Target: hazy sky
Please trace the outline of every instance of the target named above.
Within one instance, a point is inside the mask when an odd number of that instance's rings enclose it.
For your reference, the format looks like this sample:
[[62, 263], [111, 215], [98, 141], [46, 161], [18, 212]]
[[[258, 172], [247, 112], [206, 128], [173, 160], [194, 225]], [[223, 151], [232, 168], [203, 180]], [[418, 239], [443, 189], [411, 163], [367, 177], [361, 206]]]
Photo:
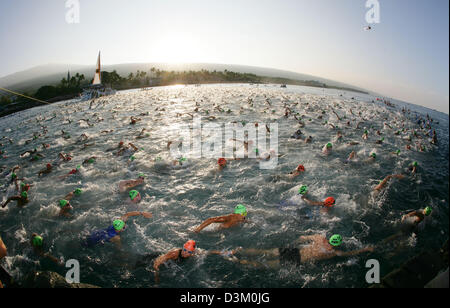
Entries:
[[104, 64], [147, 62], [201, 62], [248, 65], [281, 69], [323, 77], [365, 88], [385, 95], [449, 113], [449, 0], [380, 0], [380, 23], [373, 25], [373, 31], [365, 31], [366, 0], [203, 0], [80, 0], [80, 24], [66, 23], [66, 0], [0, 0], [0, 77], [35, 66], [50, 63], [94, 64], [99, 49]]

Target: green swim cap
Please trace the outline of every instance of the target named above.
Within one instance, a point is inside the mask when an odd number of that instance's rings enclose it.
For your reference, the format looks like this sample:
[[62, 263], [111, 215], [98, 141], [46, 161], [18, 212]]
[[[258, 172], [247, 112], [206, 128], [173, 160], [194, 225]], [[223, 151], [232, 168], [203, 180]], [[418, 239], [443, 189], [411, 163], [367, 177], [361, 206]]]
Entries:
[[130, 158], [131, 161], [134, 161], [135, 160], [135, 156], [133, 154]]
[[26, 191], [24, 191], [21, 193], [21, 197], [26, 198], [28, 197], [28, 195]]
[[86, 162], [90, 163], [94, 163], [95, 161], [95, 159], [93, 158], [91, 158]]
[[332, 236], [329, 241], [330, 244], [335, 247], [340, 246], [342, 243], [342, 237], [340, 235], [336, 234]]
[[80, 195], [82, 192], [83, 191], [79, 188], [76, 188], [74, 192], [76, 195]]
[[139, 194], [139, 192], [135, 190], [133, 190], [129, 192], [129, 197], [132, 199], [130, 200], [134, 200]]
[[376, 158], [376, 153], [372, 153], [371, 152], [370, 157]]
[[33, 238], [32, 242], [33, 244], [33, 246], [37, 247], [41, 247], [43, 244], [43, 238], [41, 236], [37, 235]]
[[146, 178], [145, 174], [143, 173], [139, 173], [138, 178]]
[[125, 226], [125, 222], [119, 219], [118, 220], [114, 220], [113, 225], [114, 229], [117, 231], [121, 231], [124, 227]]
[[18, 176], [14, 173], [13, 172], [11, 176], [13, 180], [15, 178]]
[[186, 161], [188, 159], [184, 157], [182, 157], [182, 159], [181, 157], [179, 161], [182, 162]]
[[398, 149], [396, 152], [397, 155], [400, 154], [401, 151]]
[[240, 204], [235, 207], [234, 214], [241, 214], [243, 216], [247, 216], [247, 211], [245, 206], [241, 204]]
[[78, 171], [81, 167], [81, 165], [77, 165], [76, 168]]
[[364, 130], [364, 134], [368, 134], [368, 131], [366, 130]]
[[25, 185], [26, 187], [26, 184], [22, 182], [20, 185], [22, 189]]
[[68, 203], [69, 205], [69, 201], [68, 201], [64, 199], [63, 199], [59, 201], [59, 204], [61, 208], [65, 207]]
[[414, 161], [412, 165], [415, 167], [419, 166], [418, 165], [418, 164], [415, 160], [415, 163]]
[[257, 148], [254, 150], [257, 155], [259, 151], [259, 150]]
[[304, 195], [307, 193], [308, 189], [306, 185], [302, 185], [299, 189], [299, 194]]
[[332, 143], [327, 143], [326, 148], [332, 148]]
[[424, 214], [427, 216], [429, 216], [431, 214], [432, 210], [432, 208], [428, 206], [424, 209], [424, 213], [425, 212]]

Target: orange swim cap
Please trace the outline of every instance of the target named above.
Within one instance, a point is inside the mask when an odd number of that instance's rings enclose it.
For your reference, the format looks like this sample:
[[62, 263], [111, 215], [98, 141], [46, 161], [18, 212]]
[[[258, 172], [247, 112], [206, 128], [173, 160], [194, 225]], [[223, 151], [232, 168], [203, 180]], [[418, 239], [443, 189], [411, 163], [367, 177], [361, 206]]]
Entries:
[[297, 171], [305, 172], [303, 171], [305, 171], [305, 167], [304, 166], [300, 164], [299, 166], [298, 164]]
[[332, 207], [335, 203], [335, 199], [333, 197], [329, 197], [325, 199], [324, 202], [324, 206], [328, 207]]
[[225, 166], [227, 162], [225, 158], [219, 158], [218, 161], [219, 166], [223, 167]]
[[187, 250], [188, 251], [194, 252], [192, 251], [194, 251], [196, 246], [196, 242], [192, 240], [190, 240], [184, 244], [183, 248]]

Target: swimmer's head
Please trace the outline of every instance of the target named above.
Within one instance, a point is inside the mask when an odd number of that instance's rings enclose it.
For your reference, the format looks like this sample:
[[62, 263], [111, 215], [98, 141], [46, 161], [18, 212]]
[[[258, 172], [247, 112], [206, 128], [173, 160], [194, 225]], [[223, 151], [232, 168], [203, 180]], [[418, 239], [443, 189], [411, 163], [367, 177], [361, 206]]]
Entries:
[[117, 231], [122, 231], [125, 225], [125, 222], [119, 219], [113, 221], [113, 228]]
[[417, 161], [414, 161], [412, 165], [413, 167], [417, 167], [418, 165]]
[[431, 214], [432, 210], [432, 208], [428, 206], [424, 209], [424, 210], [423, 212], [425, 216], [429, 216]]
[[219, 158], [218, 161], [218, 165], [221, 167], [225, 167], [227, 163], [226, 159], [224, 158]]
[[42, 237], [38, 235], [34, 235], [32, 239], [32, 245], [35, 247], [42, 247], [43, 243], [43, 239]]
[[27, 199], [28, 197], [28, 195], [26, 191], [24, 191], [21, 193], [21, 197], [24, 199]]
[[14, 173], [12, 173], [11, 176], [12, 179], [14, 179], [18, 176]]
[[327, 143], [326, 145], [326, 149], [331, 149], [332, 147], [332, 143]]
[[305, 167], [304, 166], [300, 164], [300, 166], [299, 164], [296, 170], [300, 172], [304, 172], [305, 171]]
[[59, 201], [59, 205], [61, 209], [65, 208], [69, 206], [70, 206], [70, 204], [68, 200], [63, 199]]
[[119, 146], [123, 146], [124, 142], [122, 140], [120, 143], [119, 141]]
[[74, 192], [74, 194], [78, 195], [82, 194], [82, 190], [80, 188], [76, 188]]
[[79, 170], [81, 167], [81, 165], [77, 165], [76, 168], [76, 170]]
[[401, 151], [399, 149], [395, 152], [398, 156], [399, 155]]
[[144, 173], [139, 173], [138, 178], [141, 179], [145, 179], [146, 177]]
[[364, 130], [364, 134], [368, 134], [368, 131], [366, 130]]
[[299, 194], [304, 195], [307, 193], [308, 189], [306, 185], [302, 185], [299, 189]]
[[331, 208], [335, 203], [335, 199], [332, 197], [327, 197], [324, 201], [324, 206], [325, 206], [329, 208]]
[[129, 196], [133, 203], [134, 202], [139, 202], [141, 199], [141, 197], [139, 192], [135, 190], [133, 190], [129, 192]]
[[245, 217], [246, 215], [247, 217], [247, 211], [245, 206], [241, 204], [240, 204], [235, 207], [234, 214], [239, 214]]
[[52, 168], [51, 164], [48, 164], [46, 165], [47, 169], [51, 169]]
[[183, 246], [182, 252], [182, 256], [185, 258], [190, 256], [194, 253], [196, 246], [196, 242], [192, 240], [188, 240]]
[[375, 160], [376, 156], [376, 153], [372, 153], [368, 156], [374, 158]]
[[330, 245], [334, 246], [332, 247], [337, 247], [341, 245], [342, 243], [342, 237], [338, 234], [336, 234], [332, 236], [331, 237], [329, 240]]

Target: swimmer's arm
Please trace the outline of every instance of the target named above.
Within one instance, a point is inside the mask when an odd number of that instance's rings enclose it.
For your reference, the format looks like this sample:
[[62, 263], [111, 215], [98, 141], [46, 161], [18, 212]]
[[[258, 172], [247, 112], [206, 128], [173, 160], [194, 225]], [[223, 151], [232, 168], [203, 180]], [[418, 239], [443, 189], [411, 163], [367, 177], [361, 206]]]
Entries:
[[388, 176], [379, 184], [373, 189], [375, 190], [379, 190], [383, 189], [386, 184], [392, 176], [390, 175]]
[[219, 216], [221, 217], [217, 217], [209, 218], [206, 220], [199, 226], [193, 231], [197, 233], [199, 232], [208, 226], [213, 223], [223, 223], [229, 220], [228, 216]]
[[152, 214], [147, 212], [135, 211], [134, 212], [130, 212], [122, 216], [121, 219], [122, 220], [125, 222], [127, 221], [129, 217], [141, 216], [141, 215], [145, 217], [146, 218], [151, 218], [152, 216]]
[[313, 201], [308, 199], [304, 196], [301, 197], [301, 198], [308, 203], [313, 206], [322, 206], [324, 205], [323, 202]]
[[7, 249], [1, 238], [0, 239], [0, 259], [4, 258], [7, 254]]
[[136, 151], [138, 151], [138, 149], [134, 144], [130, 143], [128, 144], [132, 147], [134, 147], [132, 148]]
[[118, 235], [114, 236], [114, 237], [110, 239], [110, 242], [114, 243], [118, 249], [121, 249], [122, 245], [121, 244], [121, 239], [119, 235]]
[[163, 264], [169, 260], [176, 260], [181, 252], [181, 249], [174, 249], [166, 254], [161, 256], [157, 258], [154, 262], [153, 268], [155, 272], [155, 282], [158, 283], [159, 283], [159, 267]]

